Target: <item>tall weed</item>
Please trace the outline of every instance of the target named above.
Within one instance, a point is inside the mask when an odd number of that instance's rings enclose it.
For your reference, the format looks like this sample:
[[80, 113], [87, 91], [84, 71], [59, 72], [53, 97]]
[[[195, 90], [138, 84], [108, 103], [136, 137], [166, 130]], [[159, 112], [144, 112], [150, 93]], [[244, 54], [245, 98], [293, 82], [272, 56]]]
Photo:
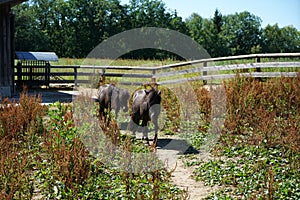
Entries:
[[233, 138], [243, 138], [243, 143], [246, 142], [250, 144], [264, 144], [268, 147], [274, 147], [279, 145], [296, 151], [300, 153], [298, 147], [300, 135], [299, 134], [300, 127], [299, 123], [300, 103], [300, 73], [298, 76], [294, 78], [290, 78], [284, 77], [268, 80], [265, 82], [261, 82], [254, 78], [250, 78], [238, 77], [229, 81], [225, 82], [225, 87], [227, 95], [227, 108], [224, 134], [225, 138], [228, 136], [232, 138], [226, 141], [232, 144], [236, 141], [242, 141]]
[[40, 142], [41, 142], [40, 137], [44, 132], [42, 120], [45, 114], [45, 107], [41, 105], [41, 96], [36, 97], [34, 96], [28, 96], [26, 89], [21, 94], [19, 102], [9, 100], [5, 99], [0, 106], [0, 159], [0, 199], [31, 199], [33, 195], [35, 181], [34, 176], [34, 172], [36, 169], [36, 163], [39, 158]]

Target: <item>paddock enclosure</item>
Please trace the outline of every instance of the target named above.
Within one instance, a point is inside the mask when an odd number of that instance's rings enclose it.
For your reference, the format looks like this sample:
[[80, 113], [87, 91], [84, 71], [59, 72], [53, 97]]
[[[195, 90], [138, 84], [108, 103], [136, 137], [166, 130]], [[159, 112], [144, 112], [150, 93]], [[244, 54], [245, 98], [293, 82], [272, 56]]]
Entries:
[[[266, 78], [278, 77], [282, 76], [289, 77], [295, 77], [300, 70], [300, 53], [284, 53], [262, 54], [256, 54], [195, 60], [160, 66], [104, 66], [90, 65], [72, 66], [50, 65], [49, 61], [55, 61], [55, 53], [47, 52], [45, 57], [31, 61], [26, 58], [17, 57], [19, 60], [15, 67], [15, 81], [18, 87], [22, 87], [22, 85], [35, 86], [39, 86], [43, 85], [48, 86], [52, 84], [70, 84], [74, 85], [85, 84], [93, 84], [97, 85], [100, 79], [108, 78], [121, 84], [126, 85], [140, 85], [146, 82], [155, 82], [161, 85], [172, 84], [195, 80], [201, 80], [205, 83], [209, 81], [216, 83], [223, 79], [233, 78], [238, 74], [245, 77]], [[36, 55], [44, 54], [41, 52], [31, 52]]]

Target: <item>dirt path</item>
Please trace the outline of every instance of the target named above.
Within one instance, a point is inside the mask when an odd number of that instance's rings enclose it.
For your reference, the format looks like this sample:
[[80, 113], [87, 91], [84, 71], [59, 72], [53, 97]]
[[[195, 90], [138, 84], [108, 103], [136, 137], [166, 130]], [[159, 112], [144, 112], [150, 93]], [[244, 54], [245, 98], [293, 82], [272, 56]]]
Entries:
[[[210, 193], [220, 188], [217, 187], [205, 186], [203, 182], [199, 181], [195, 181], [191, 176], [194, 169], [193, 167], [188, 167], [184, 165], [184, 161], [181, 157], [183, 153], [191, 153], [197, 156], [198, 160], [206, 160], [211, 158], [210, 154], [206, 152], [197, 152], [197, 150], [191, 149], [189, 145], [183, 140], [175, 138], [160, 138], [160, 141], [158, 145], [157, 154], [160, 159], [166, 163], [168, 169], [171, 170], [175, 168], [174, 172], [172, 174], [172, 183], [180, 188], [188, 191], [189, 193], [190, 200], [199, 200], [207, 197]], [[169, 142], [166, 144], [161, 144], [165, 141]]]

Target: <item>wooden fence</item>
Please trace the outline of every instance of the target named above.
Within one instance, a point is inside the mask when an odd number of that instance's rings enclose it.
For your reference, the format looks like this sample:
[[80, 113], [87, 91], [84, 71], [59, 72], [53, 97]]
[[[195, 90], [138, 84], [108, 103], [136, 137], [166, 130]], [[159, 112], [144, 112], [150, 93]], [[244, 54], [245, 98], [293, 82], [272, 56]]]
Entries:
[[156, 67], [126, 66], [89, 66], [85, 65], [81, 66], [50, 66], [49, 75], [49, 84], [74, 84], [97, 83], [100, 77], [110, 78], [122, 84], [129, 85], [140, 85], [146, 82], [156, 82], [162, 85], [180, 83], [192, 80], [217, 81], [235, 77], [237, 73], [243, 76], [250, 76], [260, 78], [281, 77], [279, 76], [294, 77], [300, 72], [300, 53], [282, 53], [278, 54], [256, 54], [237, 56], [204, 59], [184, 62]]

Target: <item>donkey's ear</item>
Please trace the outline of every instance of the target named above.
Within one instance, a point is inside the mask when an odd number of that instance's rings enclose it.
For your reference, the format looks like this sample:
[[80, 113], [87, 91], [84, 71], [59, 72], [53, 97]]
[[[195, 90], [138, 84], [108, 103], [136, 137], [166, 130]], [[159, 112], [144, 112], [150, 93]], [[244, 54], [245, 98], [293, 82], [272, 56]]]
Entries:
[[158, 85], [158, 83], [154, 83], [153, 87], [151, 88], [155, 88], [153, 89], [158, 90], [159, 83]]

